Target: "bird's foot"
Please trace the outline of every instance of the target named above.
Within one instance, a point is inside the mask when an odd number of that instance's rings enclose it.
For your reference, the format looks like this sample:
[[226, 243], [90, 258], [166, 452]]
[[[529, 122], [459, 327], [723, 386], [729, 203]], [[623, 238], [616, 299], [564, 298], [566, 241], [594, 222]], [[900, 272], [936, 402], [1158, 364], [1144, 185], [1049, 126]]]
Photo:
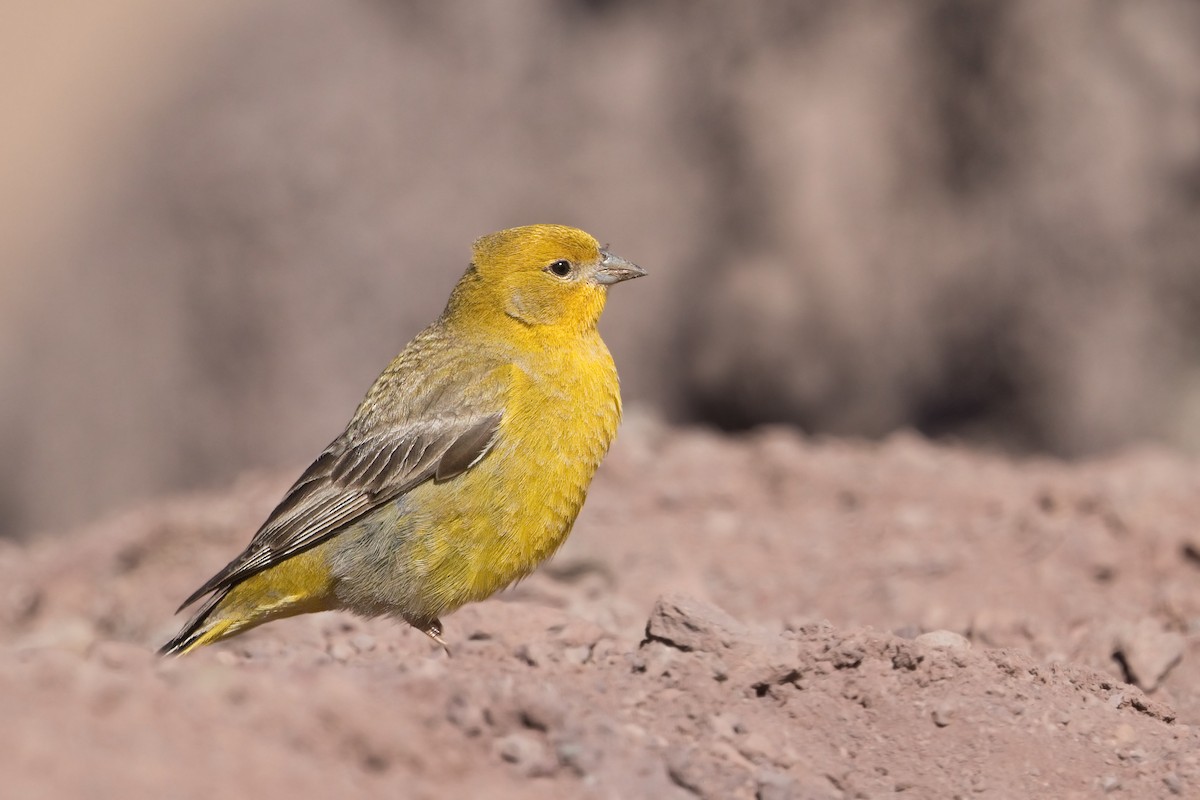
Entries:
[[431, 639], [442, 647], [448, 657], [452, 655], [447, 644], [442, 637], [442, 633], [443, 629], [440, 620], [435, 619], [426, 625], [422, 626], [418, 626], [421, 631]]

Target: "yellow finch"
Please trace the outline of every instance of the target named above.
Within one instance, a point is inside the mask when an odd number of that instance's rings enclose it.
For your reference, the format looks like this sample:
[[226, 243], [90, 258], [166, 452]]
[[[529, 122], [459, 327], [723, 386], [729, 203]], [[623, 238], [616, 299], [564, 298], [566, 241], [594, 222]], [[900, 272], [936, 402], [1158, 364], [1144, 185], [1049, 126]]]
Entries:
[[582, 506], [591, 479], [615, 435], [621, 412], [617, 372], [597, 329], [609, 285], [646, 274], [639, 267], [606, 251], [586, 232], [558, 225], [535, 225], [493, 233], [474, 242], [472, 263], [456, 286], [441, 317], [420, 333], [375, 381], [345, 429], [301, 475], [240, 555], [190, 596], [183, 607], [209, 595], [180, 633], [162, 648], [162, 654], [181, 654], [277, 618], [332, 609], [398, 617], [441, 643], [441, 615], [485, 598], [528, 574], [564, 542]]

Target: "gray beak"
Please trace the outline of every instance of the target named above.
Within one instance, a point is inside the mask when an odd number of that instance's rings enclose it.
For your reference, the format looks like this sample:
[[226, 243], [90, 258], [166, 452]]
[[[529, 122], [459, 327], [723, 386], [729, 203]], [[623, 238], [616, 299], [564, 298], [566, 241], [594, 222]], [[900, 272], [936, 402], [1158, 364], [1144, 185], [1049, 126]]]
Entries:
[[595, 273], [595, 279], [597, 283], [607, 286], [631, 279], [647, 275], [645, 270], [635, 264], [601, 249], [601, 257], [600, 264]]

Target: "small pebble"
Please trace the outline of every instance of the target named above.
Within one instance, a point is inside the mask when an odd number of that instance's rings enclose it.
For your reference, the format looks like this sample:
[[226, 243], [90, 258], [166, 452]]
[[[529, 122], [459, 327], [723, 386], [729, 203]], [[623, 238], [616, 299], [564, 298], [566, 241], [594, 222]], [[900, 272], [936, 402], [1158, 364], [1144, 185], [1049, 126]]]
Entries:
[[359, 652], [349, 642], [343, 641], [337, 641], [329, 647], [328, 654], [335, 660], [343, 662], [350, 660]]
[[480, 735], [488, 723], [485, 709], [463, 697], [454, 697], [447, 710], [447, 719], [454, 725], [461, 729], [467, 737], [474, 737]]
[[1115, 650], [1120, 653], [1128, 670], [1132, 682], [1149, 692], [1155, 690], [1170, 672], [1182, 659], [1186, 649], [1186, 639], [1177, 632], [1163, 630], [1159, 622], [1151, 619], [1145, 619], [1136, 624], [1126, 626], [1116, 637]]
[[531, 777], [548, 774], [552, 769], [545, 746], [541, 741], [526, 733], [516, 732], [497, 739], [493, 747], [501, 759], [518, 767], [523, 774]]
[[937, 727], [942, 728], [946, 727], [951, 723], [953, 716], [953, 710], [948, 707], [940, 707], [934, 709], [931, 714], [932, 720]]
[[591, 655], [591, 647], [586, 645], [578, 647], [568, 648], [563, 650], [563, 658], [565, 662], [578, 665], [583, 665], [588, 661]]

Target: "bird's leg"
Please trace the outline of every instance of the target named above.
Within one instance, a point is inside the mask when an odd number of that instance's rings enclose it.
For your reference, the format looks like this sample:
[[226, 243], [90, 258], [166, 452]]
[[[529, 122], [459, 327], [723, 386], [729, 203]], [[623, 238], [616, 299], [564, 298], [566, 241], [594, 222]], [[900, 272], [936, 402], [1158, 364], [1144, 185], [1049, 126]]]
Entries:
[[426, 624], [415, 626], [431, 639], [442, 647], [448, 657], [451, 655], [450, 651], [441, 634], [443, 630], [442, 625], [438, 619], [434, 619]]

